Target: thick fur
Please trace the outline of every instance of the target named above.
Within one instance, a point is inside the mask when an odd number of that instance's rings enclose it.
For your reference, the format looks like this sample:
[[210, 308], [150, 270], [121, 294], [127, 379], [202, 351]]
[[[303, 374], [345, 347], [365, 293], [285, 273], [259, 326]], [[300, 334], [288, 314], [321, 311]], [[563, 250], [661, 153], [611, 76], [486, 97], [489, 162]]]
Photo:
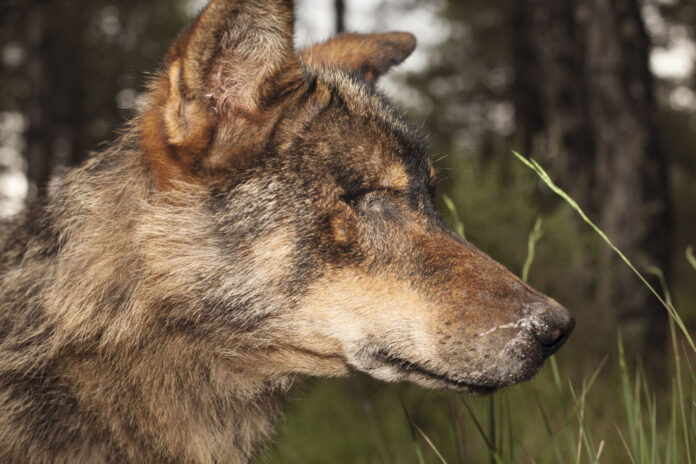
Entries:
[[297, 375], [340, 376], [356, 369], [387, 381], [410, 380], [426, 387], [482, 393], [529, 378], [572, 329], [572, 319], [557, 303], [532, 289], [444, 226], [432, 201], [433, 170], [423, 139], [373, 87], [374, 79], [408, 56], [416, 42], [405, 33], [339, 37], [296, 54], [292, 48], [292, 5], [290, 1], [214, 0], [172, 47], [162, 72], [151, 82], [145, 109], [110, 147], [51, 183], [48, 195], [0, 229], [0, 462], [191, 463], [249, 463], [272, 435], [281, 399]]

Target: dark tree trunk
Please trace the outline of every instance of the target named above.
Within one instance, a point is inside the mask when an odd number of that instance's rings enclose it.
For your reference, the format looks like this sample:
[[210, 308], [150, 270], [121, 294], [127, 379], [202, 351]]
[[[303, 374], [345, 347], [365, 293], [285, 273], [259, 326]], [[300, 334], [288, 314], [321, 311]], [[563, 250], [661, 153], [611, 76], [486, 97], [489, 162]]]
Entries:
[[[28, 176], [38, 195], [42, 195], [52, 174], [59, 167], [77, 165], [85, 159], [89, 150], [94, 147], [85, 112], [88, 103], [85, 58], [85, 33], [90, 21], [90, 11], [89, 6], [79, 8], [71, 2], [36, 2], [23, 9], [23, 17], [27, 55], [25, 67], [26, 80], [29, 85], [29, 91], [22, 105], [26, 113], [28, 124], [26, 135]], [[101, 85], [113, 84], [109, 92], [115, 95], [118, 73], [113, 73], [106, 79], [102, 79]]]
[[[514, 23], [519, 42], [516, 49], [518, 123], [530, 141], [538, 134], [543, 134], [545, 151], [552, 157], [554, 174], [581, 204], [585, 205], [619, 247], [644, 270], [650, 264], [669, 271], [670, 218], [665, 156], [659, 144], [652, 77], [648, 69], [649, 42], [636, 0], [521, 0], [516, 3]], [[666, 338], [666, 312], [637, 278], [607, 250], [597, 261], [595, 298], [596, 312], [604, 327], [614, 330], [619, 323], [627, 340], [641, 342], [645, 353], [660, 353]]]
[[52, 127], [48, 110], [50, 103], [50, 87], [51, 81], [48, 76], [47, 25], [47, 8], [44, 4], [40, 3], [31, 7], [26, 13], [26, 44], [27, 50], [26, 75], [29, 86], [29, 96], [26, 106], [26, 114], [28, 122], [28, 128], [26, 134], [26, 147], [28, 171], [27, 175], [32, 185], [36, 188], [39, 195], [43, 192], [53, 169], [51, 152], [52, 136]]
[[334, 5], [335, 3], [335, 22], [336, 34], [341, 33], [345, 31], [345, 0], [335, 0]]
[[[587, 41], [587, 59], [588, 103], [595, 140], [595, 167], [597, 204], [601, 201], [601, 223], [608, 235], [643, 269], [654, 264], [669, 273], [670, 214], [665, 153], [661, 152], [656, 121], [657, 111], [651, 75], [648, 68], [649, 41], [641, 18], [639, 6], [635, 0], [592, 0], [583, 12]], [[646, 352], [661, 351], [667, 336], [667, 313], [629, 270], [622, 266], [615, 279], [599, 280], [600, 301], [617, 302], [622, 326], [643, 339]], [[604, 255], [603, 268], [610, 270], [611, 259]]]

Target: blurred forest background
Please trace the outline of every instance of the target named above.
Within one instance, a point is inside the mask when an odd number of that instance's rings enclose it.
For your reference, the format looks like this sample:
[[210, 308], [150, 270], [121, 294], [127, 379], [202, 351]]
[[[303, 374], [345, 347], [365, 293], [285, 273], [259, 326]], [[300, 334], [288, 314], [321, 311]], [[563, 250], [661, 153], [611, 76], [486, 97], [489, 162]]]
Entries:
[[[529, 281], [574, 311], [578, 328], [559, 355], [553, 373], [547, 368], [533, 381], [493, 397], [463, 400], [451, 394], [428, 392], [406, 385], [385, 385], [359, 376], [338, 380], [308, 380], [289, 403], [277, 446], [264, 458], [266, 463], [388, 462], [561, 462], [569, 451], [558, 449], [558, 430], [572, 431], [582, 462], [593, 462], [591, 448], [607, 462], [636, 462], [638, 436], [623, 437], [619, 424], [629, 424], [636, 409], [621, 403], [651, 391], [649, 422], [662, 423], [688, 409], [682, 438], [667, 437], [654, 425], [655, 449], [668, 449], [673, 463], [679, 447], [696, 457], [694, 397], [674, 399], [674, 363], [667, 312], [612, 251], [526, 168], [510, 154], [513, 149], [538, 160], [643, 272], [655, 266], [665, 274], [675, 304], [692, 335], [696, 326], [696, 271], [685, 257], [688, 245], [696, 245], [696, 1], [688, 0], [303, 0], [297, 2], [297, 46], [326, 38], [337, 31], [408, 30], [419, 38], [418, 52], [380, 86], [431, 134], [431, 154], [441, 173], [438, 195], [445, 217], [462, 223], [468, 239], [518, 273], [528, 254], [528, 235], [541, 217], [543, 235], [538, 242]], [[0, 217], [17, 213], [26, 199], [43, 195], [49, 178], [78, 163], [117, 134], [118, 128], [136, 113], [147, 74], [156, 70], [169, 43], [205, 2], [198, 0], [46, 0], [0, 0]], [[607, 359], [573, 428], [563, 411], [577, 403], [576, 396], [603, 361]], [[625, 368], [618, 369], [617, 334], [625, 344]], [[455, 211], [443, 207], [442, 194], [453, 199]], [[636, 372], [630, 387], [626, 392], [626, 372]], [[669, 449], [659, 444], [672, 439], [682, 440]]]

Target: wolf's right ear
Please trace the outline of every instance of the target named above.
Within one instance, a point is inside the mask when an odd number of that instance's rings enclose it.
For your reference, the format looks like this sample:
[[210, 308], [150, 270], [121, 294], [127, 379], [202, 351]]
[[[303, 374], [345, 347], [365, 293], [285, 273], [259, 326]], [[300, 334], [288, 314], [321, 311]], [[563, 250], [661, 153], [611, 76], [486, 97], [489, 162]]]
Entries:
[[164, 189], [175, 179], [195, 177], [200, 174], [238, 167], [264, 148], [289, 94], [302, 85], [302, 74], [297, 64], [293, 47], [293, 2], [289, 0], [212, 0], [191, 25], [174, 44], [167, 55], [163, 71], [151, 84], [142, 121], [142, 145], [159, 187]]
[[416, 38], [412, 33], [392, 31], [392, 32], [366, 34], [346, 33], [342, 34], [320, 43], [309, 46], [298, 54], [302, 62], [311, 68], [319, 69], [334, 68], [360, 76], [368, 82], [373, 84], [392, 67], [401, 63], [413, 52], [416, 46]]

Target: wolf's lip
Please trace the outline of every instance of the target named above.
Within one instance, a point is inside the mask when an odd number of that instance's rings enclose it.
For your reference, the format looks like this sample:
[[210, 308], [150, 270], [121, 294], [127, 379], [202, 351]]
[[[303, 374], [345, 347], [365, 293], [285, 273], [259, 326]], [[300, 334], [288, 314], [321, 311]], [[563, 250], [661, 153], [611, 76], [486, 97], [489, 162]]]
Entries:
[[418, 374], [430, 379], [439, 381], [453, 388], [461, 390], [464, 389], [475, 394], [486, 394], [494, 392], [498, 388], [491, 386], [479, 385], [453, 379], [446, 374], [435, 372], [424, 367], [415, 362], [404, 359], [393, 355], [388, 352], [380, 350], [374, 353], [374, 357], [381, 362], [396, 367], [402, 372]]

